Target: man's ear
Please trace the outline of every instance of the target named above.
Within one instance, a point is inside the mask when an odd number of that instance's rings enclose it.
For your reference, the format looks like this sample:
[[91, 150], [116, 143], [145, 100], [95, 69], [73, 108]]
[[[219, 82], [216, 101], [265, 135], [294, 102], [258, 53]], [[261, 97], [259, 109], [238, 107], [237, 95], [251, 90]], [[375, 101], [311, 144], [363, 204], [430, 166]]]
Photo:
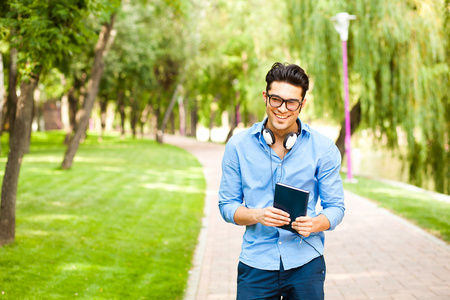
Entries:
[[302, 101], [301, 106], [302, 110], [306, 104], [307, 100], [307, 98], [304, 98]]
[[267, 95], [266, 91], [264, 91], [262, 92], [263, 96], [263, 102], [264, 100], [266, 107], [267, 105]]

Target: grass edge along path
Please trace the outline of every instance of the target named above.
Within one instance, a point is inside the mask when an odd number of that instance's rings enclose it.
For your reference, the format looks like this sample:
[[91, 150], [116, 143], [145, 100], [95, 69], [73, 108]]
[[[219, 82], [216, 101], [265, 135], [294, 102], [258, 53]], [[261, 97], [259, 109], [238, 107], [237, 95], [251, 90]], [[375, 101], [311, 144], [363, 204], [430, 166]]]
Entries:
[[366, 198], [376, 203], [380, 206], [387, 209], [397, 215], [420, 227], [431, 234], [441, 239], [447, 243], [450, 243], [450, 203], [432, 198], [429, 193], [413, 191], [387, 183], [365, 177], [357, 176], [357, 183], [349, 183], [344, 181], [344, 188], [358, 195]]
[[[186, 151], [170, 145], [160, 145], [153, 141], [128, 138], [121, 140], [119, 136], [106, 136], [102, 143], [97, 142], [97, 136], [91, 134], [80, 147], [72, 169], [64, 171], [59, 168], [65, 148], [62, 144], [64, 132], [33, 133], [30, 153], [25, 156], [20, 175], [16, 217], [16, 242], [0, 248], [0, 299], [63, 299], [70, 298], [93, 299], [182, 299], [201, 225], [206, 185], [200, 163]], [[4, 170], [6, 158], [4, 153], [0, 158], [0, 170]], [[7, 141], [3, 136], [2, 152], [6, 153]]]

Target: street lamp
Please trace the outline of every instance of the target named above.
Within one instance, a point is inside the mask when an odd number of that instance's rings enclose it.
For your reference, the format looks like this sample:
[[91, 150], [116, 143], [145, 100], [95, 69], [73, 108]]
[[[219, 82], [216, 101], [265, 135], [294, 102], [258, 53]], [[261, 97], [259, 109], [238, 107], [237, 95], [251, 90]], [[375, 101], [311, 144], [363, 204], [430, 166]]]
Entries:
[[331, 18], [332, 21], [336, 30], [339, 34], [342, 42], [342, 47], [343, 67], [344, 75], [345, 109], [345, 147], [347, 158], [347, 177], [348, 181], [353, 181], [352, 175], [351, 162], [351, 132], [349, 102], [348, 76], [347, 55], [347, 48], [348, 32], [350, 20], [355, 20], [357, 16], [351, 15], [345, 12], [337, 14]]

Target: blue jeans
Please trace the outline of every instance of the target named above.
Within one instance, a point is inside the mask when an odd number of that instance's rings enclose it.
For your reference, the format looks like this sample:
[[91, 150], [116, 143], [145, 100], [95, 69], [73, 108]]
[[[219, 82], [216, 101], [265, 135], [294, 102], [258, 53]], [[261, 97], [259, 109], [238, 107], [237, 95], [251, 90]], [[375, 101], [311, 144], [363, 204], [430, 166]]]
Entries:
[[256, 269], [239, 262], [238, 271], [237, 300], [249, 300], [253, 299], [279, 300], [279, 299], [288, 300], [300, 299], [305, 300], [324, 300], [324, 284], [326, 269], [325, 262], [322, 255], [314, 259], [308, 263], [300, 267], [289, 270], [285, 270], [280, 262], [280, 271], [271, 271]]

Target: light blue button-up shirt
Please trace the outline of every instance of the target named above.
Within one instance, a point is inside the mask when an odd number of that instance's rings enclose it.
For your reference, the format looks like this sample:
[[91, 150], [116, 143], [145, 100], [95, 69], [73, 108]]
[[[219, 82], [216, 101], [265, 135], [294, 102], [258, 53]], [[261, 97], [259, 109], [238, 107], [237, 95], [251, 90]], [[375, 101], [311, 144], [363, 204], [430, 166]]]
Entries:
[[[235, 224], [234, 215], [239, 206], [243, 205], [249, 208], [264, 208], [273, 205], [275, 183], [280, 182], [306, 190], [310, 191], [307, 215], [313, 217], [322, 214], [326, 216], [330, 222], [331, 231], [341, 222], [344, 215], [344, 198], [342, 182], [339, 173], [341, 162], [341, 156], [335, 144], [329, 139], [311, 128], [307, 124], [301, 123], [301, 133], [294, 146], [285, 156], [283, 160], [267, 145], [261, 133], [263, 122], [255, 124], [250, 128], [233, 136], [227, 143], [222, 162], [222, 175], [219, 193], [219, 207], [222, 217], [228, 222]], [[257, 224], [246, 227], [243, 239], [240, 261], [245, 264], [255, 268], [266, 270], [280, 270], [280, 257], [285, 270], [302, 266], [320, 255], [313, 248], [323, 254], [324, 242], [324, 232], [313, 233], [301, 243], [301, 237], [287, 230]], [[322, 209], [317, 213], [316, 208], [319, 198]]]

